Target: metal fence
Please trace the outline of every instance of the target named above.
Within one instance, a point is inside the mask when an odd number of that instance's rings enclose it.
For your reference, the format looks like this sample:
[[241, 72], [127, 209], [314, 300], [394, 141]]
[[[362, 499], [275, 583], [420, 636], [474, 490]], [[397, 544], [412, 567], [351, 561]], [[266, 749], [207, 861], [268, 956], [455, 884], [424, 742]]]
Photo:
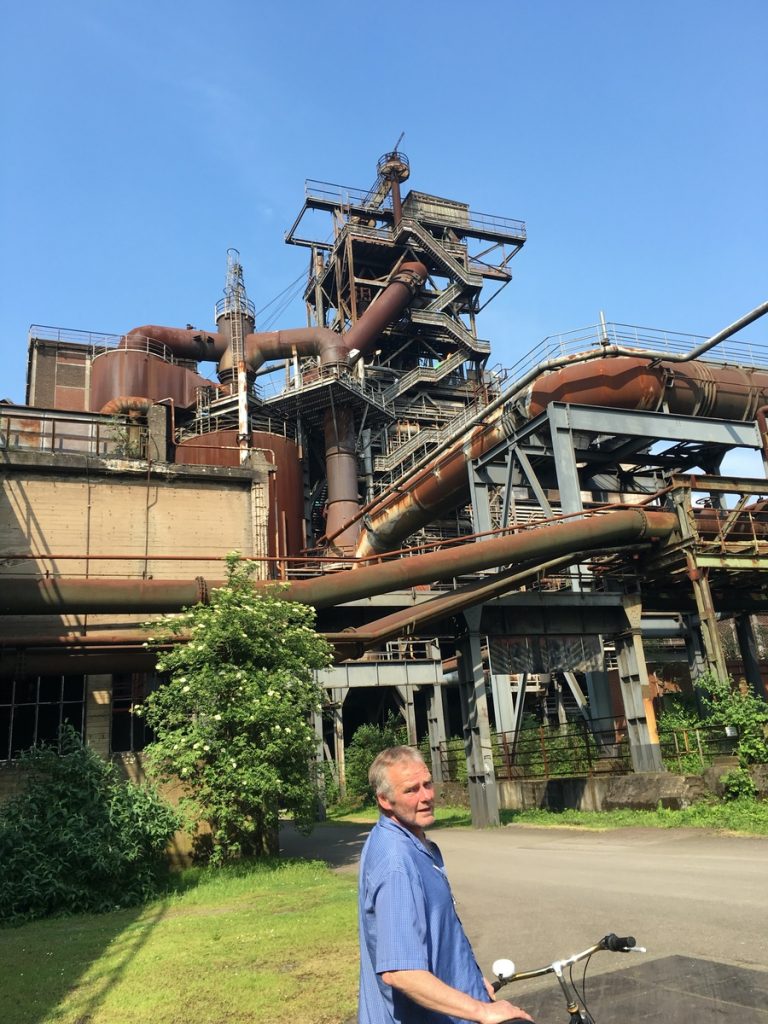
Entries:
[[[609, 773], [624, 774], [632, 771], [625, 718], [611, 718], [587, 722], [583, 719], [569, 721], [563, 724], [551, 724], [533, 719], [525, 722], [516, 739], [514, 733], [491, 733], [494, 768], [497, 779], [524, 779], [587, 776]], [[463, 740], [453, 739], [441, 745], [441, 760], [444, 780], [466, 781], [466, 764]]]
[[738, 743], [738, 732], [735, 728], [718, 725], [700, 725], [695, 727], [676, 729], [669, 732], [661, 731], [660, 744], [663, 760], [668, 769], [682, 773], [696, 773], [707, 767], [716, 757], [733, 755]]

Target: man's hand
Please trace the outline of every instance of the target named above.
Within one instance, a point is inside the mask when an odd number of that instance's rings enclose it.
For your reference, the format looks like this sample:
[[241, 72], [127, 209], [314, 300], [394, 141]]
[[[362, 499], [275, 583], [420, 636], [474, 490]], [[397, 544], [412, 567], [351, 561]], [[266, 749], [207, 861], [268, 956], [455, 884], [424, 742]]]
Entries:
[[498, 1000], [486, 1005], [485, 1010], [485, 1014], [482, 1018], [480, 1024], [501, 1024], [512, 1019], [522, 1019], [528, 1021], [534, 1020], [529, 1014], [521, 1008], [505, 1000]]
[[495, 1015], [489, 1018], [488, 1024], [495, 1024], [499, 1021], [504, 1021], [515, 1018], [521, 1018], [525, 1020], [532, 1020], [529, 1014], [521, 1008], [505, 1000], [496, 1001], [496, 994], [493, 988], [493, 984], [485, 976], [483, 979], [486, 990], [492, 1002], [491, 1009], [495, 1011], [495, 1009], [500, 1007], [505, 1009], [506, 1016], [499, 1017]]

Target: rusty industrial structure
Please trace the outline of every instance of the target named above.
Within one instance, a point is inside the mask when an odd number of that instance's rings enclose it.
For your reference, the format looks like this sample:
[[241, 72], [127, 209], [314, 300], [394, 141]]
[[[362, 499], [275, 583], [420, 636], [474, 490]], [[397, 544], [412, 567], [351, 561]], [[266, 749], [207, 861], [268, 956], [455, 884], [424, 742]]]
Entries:
[[464, 733], [473, 816], [480, 824], [499, 820], [490, 724], [513, 749], [527, 709], [554, 685], [560, 710], [572, 704], [606, 756], [626, 740], [634, 770], [660, 770], [643, 637], [673, 641], [694, 678], [709, 670], [727, 675], [720, 623], [733, 619], [748, 682], [764, 696], [751, 617], [768, 609], [768, 480], [723, 475], [721, 463], [733, 449], [765, 453], [768, 400], [768, 350], [731, 337], [768, 311], [765, 302], [708, 340], [609, 323], [544, 340], [513, 368], [490, 368], [491, 344], [479, 335], [482, 309], [511, 279], [511, 262], [527, 240], [522, 221], [475, 213], [467, 204], [401, 188], [411, 173], [406, 156], [396, 149], [380, 158], [373, 187], [366, 191], [311, 181], [286, 241], [307, 250], [306, 326], [259, 332], [238, 252], [228, 251], [224, 297], [215, 306], [215, 329], [144, 324], [112, 336], [43, 327], [30, 329], [27, 404], [0, 406], [2, 592], [0, 599], [0, 762], [68, 717], [106, 754], [141, 749], [141, 728], [128, 711], [155, 677], [139, 622], [205, 599], [222, 578], [225, 553], [235, 549], [256, 562], [258, 587], [284, 581], [289, 598], [313, 604], [338, 661], [323, 677], [330, 713], [317, 721], [318, 743], [343, 764], [344, 731], [392, 703], [403, 711], [412, 742], [427, 734], [439, 780], [442, 748], [453, 726]]

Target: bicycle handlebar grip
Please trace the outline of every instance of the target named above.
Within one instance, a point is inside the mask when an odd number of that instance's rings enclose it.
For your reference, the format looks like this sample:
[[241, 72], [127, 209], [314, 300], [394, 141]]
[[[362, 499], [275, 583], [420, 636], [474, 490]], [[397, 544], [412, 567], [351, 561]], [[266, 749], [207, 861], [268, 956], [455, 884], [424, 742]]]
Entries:
[[614, 952], [620, 952], [636, 946], [636, 939], [632, 936], [619, 937], [612, 933], [604, 937], [603, 944], [605, 949]]

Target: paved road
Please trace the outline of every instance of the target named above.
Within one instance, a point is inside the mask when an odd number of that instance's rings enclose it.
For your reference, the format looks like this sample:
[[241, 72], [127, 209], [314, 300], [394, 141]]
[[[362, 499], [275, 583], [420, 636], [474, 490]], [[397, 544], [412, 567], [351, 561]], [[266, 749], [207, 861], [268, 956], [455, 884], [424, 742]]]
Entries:
[[[625, 829], [601, 833], [561, 829], [540, 829], [516, 825], [494, 830], [432, 829], [429, 834], [442, 848], [460, 914], [484, 972], [489, 973], [492, 961], [501, 955], [513, 959], [522, 970], [584, 948], [607, 931], [635, 935], [650, 956], [601, 954], [590, 966], [590, 976], [618, 969], [642, 979], [645, 1000], [652, 977], [682, 976], [686, 964], [690, 967], [689, 990], [697, 992], [747, 991], [751, 976], [753, 1013], [741, 1014], [740, 1020], [768, 1020], [768, 944], [768, 838], [726, 837], [695, 830]], [[323, 824], [307, 839], [285, 829], [282, 839], [286, 855], [318, 857], [343, 870], [355, 871], [368, 827]], [[759, 975], [738, 971], [738, 967], [758, 970]], [[660, 961], [658, 969], [652, 969], [649, 958]], [[516, 998], [527, 988], [515, 985]], [[676, 991], [675, 1006], [681, 1005], [680, 990]], [[733, 965], [730, 973], [717, 965]]]

